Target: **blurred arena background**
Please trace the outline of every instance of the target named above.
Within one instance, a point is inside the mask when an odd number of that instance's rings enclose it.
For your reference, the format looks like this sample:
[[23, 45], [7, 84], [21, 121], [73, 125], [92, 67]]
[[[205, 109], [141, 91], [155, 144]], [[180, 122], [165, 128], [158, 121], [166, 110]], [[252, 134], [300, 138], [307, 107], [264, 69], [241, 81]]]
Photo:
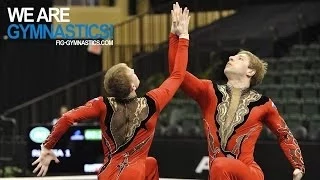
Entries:
[[[104, 72], [115, 63], [124, 62], [133, 67], [141, 80], [140, 95], [160, 84], [168, 74], [167, 67], [167, 42], [170, 29], [170, 11], [175, 1], [162, 0], [0, 0], [0, 83], [0, 177], [33, 177], [31, 163], [39, 156], [40, 143], [52, 127], [52, 123], [61, 111], [79, 106], [92, 98], [103, 95], [102, 80]], [[268, 72], [262, 84], [255, 89], [272, 98], [280, 112], [300, 144], [306, 165], [305, 180], [320, 180], [318, 169], [320, 165], [320, 12], [320, 2], [316, 0], [218, 0], [179, 0], [180, 6], [187, 6], [191, 12], [189, 63], [188, 69], [199, 77], [211, 79], [218, 82], [224, 83], [223, 68], [229, 55], [241, 49], [249, 50], [266, 60], [269, 64]], [[158, 122], [156, 136], [150, 151], [151, 156], [157, 157], [161, 178], [206, 179], [208, 174], [207, 153], [200, 112], [197, 104], [179, 91], [172, 102], [167, 106]], [[114, 45], [101, 47], [73, 46], [56, 46], [53, 41], [6, 40], [6, 28], [9, 23], [6, 6], [27, 6], [44, 7], [65, 6], [72, 7], [70, 12], [72, 23], [114, 23]], [[77, 175], [87, 175], [94, 180], [96, 171], [102, 164], [102, 151], [100, 143], [100, 132], [96, 120], [87, 123], [74, 125], [58, 144], [55, 150], [61, 162], [58, 166], [52, 163], [48, 176], [62, 176], [56, 179], [81, 179]], [[268, 129], [264, 129], [256, 146], [255, 159], [264, 171], [266, 180], [281, 180], [292, 179], [292, 168], [280, 149], [276, 139]]]

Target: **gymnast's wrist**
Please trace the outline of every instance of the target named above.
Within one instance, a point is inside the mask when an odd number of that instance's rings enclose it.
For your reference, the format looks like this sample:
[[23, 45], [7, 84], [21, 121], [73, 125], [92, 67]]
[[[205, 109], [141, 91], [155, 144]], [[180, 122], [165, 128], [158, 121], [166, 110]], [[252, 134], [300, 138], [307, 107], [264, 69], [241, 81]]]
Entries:
[[179, 38], [181, 38], [189, 40], [189, 34], [187, 33], [183, 33], [179, 35]]

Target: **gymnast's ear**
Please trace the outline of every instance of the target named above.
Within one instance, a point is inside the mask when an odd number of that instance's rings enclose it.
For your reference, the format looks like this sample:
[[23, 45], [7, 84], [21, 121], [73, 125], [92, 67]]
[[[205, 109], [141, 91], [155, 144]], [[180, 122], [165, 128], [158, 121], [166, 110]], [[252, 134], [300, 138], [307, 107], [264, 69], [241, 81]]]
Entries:
[[256, 70], [249, 68], [248, 67], [247, 74], [245, 74], [249, 77], [253, 77], [255, 75], [256, 71]]
[[131, 83], [131, 91], [134, 91], [138, 88], [133, 84], [135, 83]]

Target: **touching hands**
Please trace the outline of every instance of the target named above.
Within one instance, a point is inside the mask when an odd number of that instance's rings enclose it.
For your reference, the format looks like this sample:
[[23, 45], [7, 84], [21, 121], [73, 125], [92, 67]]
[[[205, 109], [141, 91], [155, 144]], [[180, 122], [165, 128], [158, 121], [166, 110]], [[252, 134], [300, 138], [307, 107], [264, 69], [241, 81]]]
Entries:
[[171, 21], [172, 19], [171, 28], [171, 33], [179, 35], [177, 33], [178, 20], [179, 18], [182, 13], [182, 8], [180, 8], [179, 4], [176, 2], [177, 3], [173, 4], [173, 9], [171, 11]]
[[173, 10], [171, 10], [172, 22], [171, 29], [171, 33], [173, 33], [177, 35], [181, 38], [185, 38], [189, 39], [188, 30], [190, 18], [189, 13], [189, 11], [187, 7], [185, 7], [182, 13], [182, 8], [180, 8], [179, 4], [176, 2], [177, 3], [173, 4]]
[[41, 151], [40, 155], [37, 160], [36, 160], [32, 163], [32, 167], [33, 166], [37, 164], [38, 164], [36, 168], [33, 171], [33, 173], [36, 173], [40, 168], [39, 174], [38, 172], [37, 176], [45, 176], [48, 170], [49, 165], [52, 160], [54, 160], [56, 164], [60, 162], [54, 153], [50, 150], [42, 146], [41, 147]]
[[293, 173], [293, 180], [301, 180], [303, 176], [303, 172], [299, 169], [295, 169]]

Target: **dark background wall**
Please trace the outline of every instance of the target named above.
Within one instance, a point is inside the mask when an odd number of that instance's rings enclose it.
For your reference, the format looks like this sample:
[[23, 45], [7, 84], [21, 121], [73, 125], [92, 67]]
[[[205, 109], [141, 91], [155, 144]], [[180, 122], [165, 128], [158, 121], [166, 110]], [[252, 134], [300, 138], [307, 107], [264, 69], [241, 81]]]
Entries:
[[6, 109], [57, 88], [70, 82], [89, 75], [101, 70], [101, 56], [94, 55], [87, 52], [87, 46], [55, 46], [55, 43], [51, 41], [24, 41], [6, 41], [2, 43], [1, 52], [1, 68], [0, 72], [1, 80], [1, 91], [0, 95], [1, 99], [0, 111]]

